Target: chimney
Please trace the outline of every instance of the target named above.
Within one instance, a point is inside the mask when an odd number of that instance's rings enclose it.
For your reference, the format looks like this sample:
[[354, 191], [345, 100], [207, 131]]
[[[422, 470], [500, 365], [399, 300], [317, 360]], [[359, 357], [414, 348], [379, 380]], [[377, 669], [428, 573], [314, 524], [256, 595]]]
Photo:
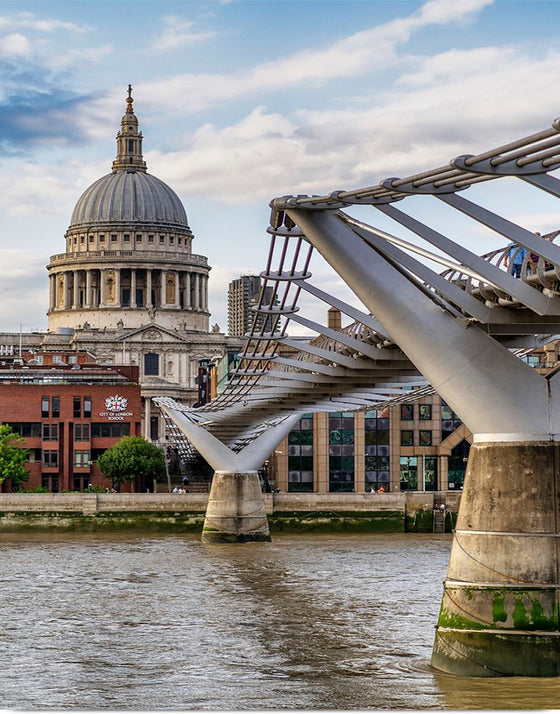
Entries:
[[341, 330], [341, 314], [340, 310], [334, 307], [330, 307], [328, 311], [327, 318], [327, 326], [332, 329], [337, 330]]

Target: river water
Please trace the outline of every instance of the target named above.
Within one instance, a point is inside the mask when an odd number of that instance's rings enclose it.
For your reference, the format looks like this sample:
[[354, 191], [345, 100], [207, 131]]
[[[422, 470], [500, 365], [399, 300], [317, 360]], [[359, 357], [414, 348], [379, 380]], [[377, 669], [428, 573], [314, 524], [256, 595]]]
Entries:
[[0, 609], [0, 709], [262, 710], [269, 709], [560, 709], [560, 679], [471, 679], [442, 674], [430, 669], [429, 662], [450, 547], [449, 535], [276, 536], [271, 544], [204, 545], [194, 536], [90, 535], [4, 535], [0, 536], [2, 605]]

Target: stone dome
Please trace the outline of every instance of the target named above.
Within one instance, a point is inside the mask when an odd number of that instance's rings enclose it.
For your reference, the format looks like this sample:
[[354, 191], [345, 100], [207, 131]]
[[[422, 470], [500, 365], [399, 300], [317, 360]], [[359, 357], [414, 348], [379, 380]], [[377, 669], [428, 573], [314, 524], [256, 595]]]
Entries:
[[128, 222], [170, 225], [188, 229], [187, 215], [181, 201], [175, 192], [164, 182], [142, 170], [126, 170], [120, 169], [101, 177], [86, 189], [79, 199], [72, 214], [70, 227], [89, 224]]

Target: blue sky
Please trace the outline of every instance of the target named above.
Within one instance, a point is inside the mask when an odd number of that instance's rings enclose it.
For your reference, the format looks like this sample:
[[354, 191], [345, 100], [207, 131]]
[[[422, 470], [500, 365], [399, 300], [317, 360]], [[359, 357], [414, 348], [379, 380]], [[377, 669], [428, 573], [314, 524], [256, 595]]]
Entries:
[[[134, 85], [134, 107], [145, 137], [144, 149], [149, 171], [171, 185], [183, 200], [195, 238], [193, 251], [207, 256], [212, 267], [210, 291], [211, 322], [226, 326], [227, 282], [240, 274], [263, 270], [267, 249], [268, 201], [286, 193], [317, 193], [374, 184], [389, 176], [402, 176], [444, 164], [456, 155], [484, 150], [546, 127], [559, 114], [560, 2], [535, 0], [429, 0], [425, 2], [390, 0], [253, 0], [249, 1], [87, 0], [0, 1], [0, 331], [46, 327], [48, 256], [64, 251], [64, 235], [75, 203], [87, 186], [110, 170], [128, 83]], [[526, 196], [521, 186], [510, 184], [486, 190], [510, 218], [541, 232], [560, 227], [560, 211], [551, 198]], [[460, 222], [440, 211], [440, 228], [463, 231], [481, 252], [502, 244], [474, 225]], [[321, 265], [315, 274], [332, 288], [338, 284]]]

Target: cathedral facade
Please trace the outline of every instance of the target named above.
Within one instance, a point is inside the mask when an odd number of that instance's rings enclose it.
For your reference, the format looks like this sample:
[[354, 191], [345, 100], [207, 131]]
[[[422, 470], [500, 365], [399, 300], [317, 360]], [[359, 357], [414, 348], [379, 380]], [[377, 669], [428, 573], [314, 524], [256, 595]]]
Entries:
[[148, 172], [142, 153], [143, 137], [133, 110], [132, 90], [129, 86], [126, 108], [116, 140], [117, 152], [111, 171], [88, 187], [78, 199], [65, 235], [65, 252], [51, 256], [48, 266], [49, 282], [48, 332], [21, 335], [0, 334], [0, 347], [17, 344], [25, 350], [50, 351], [88, 351], [101, 364], [138, 366], [143, 406], [142, 435], [154, 441], [165, 437], [162, 420], [150, 401], [151, 397], [170, 396], [190, 405], [197, 401], [197, 380], [199, 361], [216, 358], [241, 349], [243, 340], [222, 335], [217, 324], [209, 331], [208, 282], [210, 268], [206, 257], [192, 252], [193, 235], [181, 200], [169, 186]]

